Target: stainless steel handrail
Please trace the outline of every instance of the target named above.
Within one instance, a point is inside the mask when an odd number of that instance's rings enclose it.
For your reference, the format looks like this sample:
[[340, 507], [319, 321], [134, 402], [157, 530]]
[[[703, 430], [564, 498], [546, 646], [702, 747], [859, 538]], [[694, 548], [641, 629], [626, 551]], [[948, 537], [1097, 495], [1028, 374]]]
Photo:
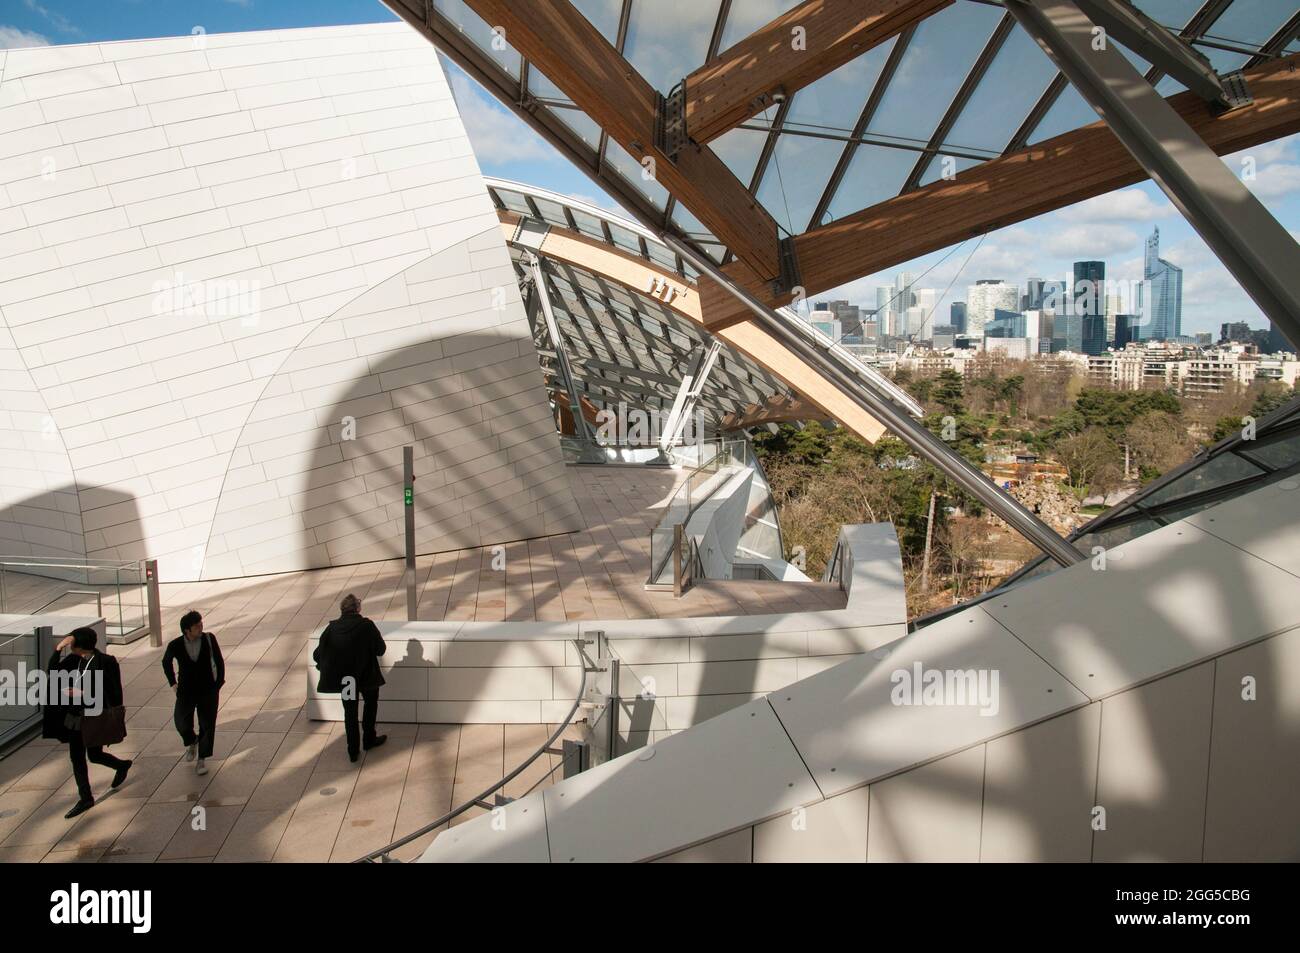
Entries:
[[547, 752], [570, 724], [580, 705], [586, 690], [587, 675], [590, 670], [584, 647], [589, 641], [578, 639], [573, 644], [577, 647], [582, 664], [582, 674], [578, 691], [569, 712], [546, 741], [523, 762], [491, 786], [453, 810], [416, 831], [358, 859], [353, 863], [393, 862], [389, 856], [393, 851], [439, 828], [475, 806], [482, 806], [485, 799], [498, 791], [524, 771], [543, 754]]
[[32, 615], [36, 615], [65, 597], [69, 595], [94, 595], [96, 598], [98, 615], [103, 616], [102, 599], [102, 592], [99, 590], [80, 590], [70, 589], [61, 594], [40, 607], [26, 614]]

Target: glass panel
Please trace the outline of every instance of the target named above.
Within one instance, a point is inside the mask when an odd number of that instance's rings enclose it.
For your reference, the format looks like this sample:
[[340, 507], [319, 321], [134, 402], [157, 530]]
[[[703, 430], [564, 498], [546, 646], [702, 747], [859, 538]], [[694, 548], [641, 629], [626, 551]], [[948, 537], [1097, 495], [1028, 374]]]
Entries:
[[856, 150], [842, 182], [829, 206], [827, 221], [843, 217], [897, 195], [920, 157], [916, 151], [878, 146], [860, 145]]
[[563, 92], [538, 69], [530, 63], [528, 83], [529, 91], [539, 98], [566, 102], [572, 102]]
[[574, 132], [589, 146], [594, 150], [598, 150], [601, 136], [601, 128], [584, 113], [577, 109], [555, 108], [550, 111], [560, 122]]
[[594, 216], [580, 210], [572, 209], [572, 214], [580, 232], [589, 237], [605, 241], [605, 236], [599, 220]]
[[676, 272], [678, 267], [676, 257], [672, 252], [663, 246], [653, 242], [647, 241], [647, 246], [651, 260], [660, 266]]
[[1137, 538], [1159, 528], [1158, 524], [1144, 516], [1119, 526], [1107, 527], [1081, 536], [1074, 544], [1080, 551], [1087, 553], [1095, 546], [1110, 548]]
[[621, 12], [622, 0], [572, 0], [573, 4], [612, 45], [617, 45], [617, 33]]
[[523, 196], [518, 193], [502, 189], [497, 189], [497, 194], [508, 209], [515, 212], [533, 218], [534, 214], [532, 210], [528, 205]]
[[1260, 475], [1263, 471], [1234, 453], [1222, 453], [1178, 479], [1145, 497], [1141, 502], [1149, 508], [1192, 494], [1201, 492]]
[[1051, 60], [1025, 31], [1017, 26], [1012, 32], [992, 63], [944, 143], [956, 147], [1001, 152], [1057, 72]]
[[840, 67], [794, 95], [785, 122], [786, 126], [833, 132], [849, 135], [858, 122], [867, 99], [877, 83], [895, 43], [895, 38]]
[[1137, 0], [1135, 6], [1162, 25], [1180, 31], [1191, 19], [1202, 5], [1204, 0]]
[[667, 201], [668, 193], [658, 182], [643, 175], [643, 166], [615, 141], [611, 139], [607, 141], [605, 159], [618, 172], [638, 191], [652, 202], [657, 208], [662, 209]]
[[1073, 86], [1067, 85], [1036, 128], [1030, 134], [1028, 141], [1033, 144], [1098, 121], [1098, 115], [1086, 102]]
[[742, 40], [796, 5], [797, 1], [783, 0], [732, 0], [729, 9], [721, 40], [720, 49], [725, 50]]
[[945, 161], [953, 176], [981, 164], [980, 161], [963, 157], [936, 155], [931, 161], [921, 179], [920, 184], [924, 186], [936, 181], [945, 174]]
[[717, 17], [719, 5], [718, 0], [673, 4], [670, 16], [660, 0], [633, 0], [624, 56], [650, 84], [665, 94], [704, 62]]
[[492, 41], [494, 36], [490, 27], [461, 0], [434, 0], [435, 9], [451, 22], [485, 54], [498, 63], [506, 73], [517, 78], [520, 72], [521, 58], [515, 49], [507, 43], [502, 50], [494, 49]]
[[716, 238], [690, 210], [679, 201], [674, 207], [672, 218], [675, 224], [688, 236], [698, 241], [708, 241], [717, 242]]
[[772, 158], [765, 172], [757, 194], [758, 199], [776, 221], [790, 233], [797, 234], [804, 232], [829, 179], [843, 151], [844, 144], [839, 141], [785, 134], [779, 136]]
[[869, 126], [872, 133], [924, 142], [928, 140], [1003, 14], [999, 7], [972, 3], [957, 3], [921, 22]]
[[1275, 469], [1289, 468], [1300, 462], [1300, 432], [1279, 437], [1271, 441], [1261, 441], [1256, 444], [1243, 446], [1241, 451]]
[[569, 226], [562, 207], [557, 203], [544, 198], [536, 197], [534, 201], [546, 222], [552, 225], [568, 229]]
[[641, 252], [639, 237], [634, 233], [625, 228], [611, 223], [610, 230], [616, 246], [624, 250], [629, 251], [639, 256]]
[[709, 144], [741, 183], [747, 186], [751, 181], [761, 152], [767, 138], [767, 133], [750, 129], [734, 128]]
[[1275, 0], [1235, 0], [1228, 8], [1211, 26], [1207, 32], [1207, 36], [1253, 47], [1261, 47], [1278, 31], [1295, 12], [1295, 5]]

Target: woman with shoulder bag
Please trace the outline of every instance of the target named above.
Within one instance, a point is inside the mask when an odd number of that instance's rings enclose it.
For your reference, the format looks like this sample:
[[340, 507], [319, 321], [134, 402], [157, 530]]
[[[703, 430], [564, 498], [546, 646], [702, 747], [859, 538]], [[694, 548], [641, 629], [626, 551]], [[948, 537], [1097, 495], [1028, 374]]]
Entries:
[[90, 627], [76, 628], [57, 645], [48, 667], [58, 689], [58, 697], [45, 706], [43, 736], [67, 743], [80, 799], [64, 816], [71, 819], [90, 809], [95, 803], [88, 776], [88, 761], [114, 769], [111, 789], [118, 789], [122, 785], [133, 762], [105, 753], [103, 747], [121, 742], [126, 736], [121, 675], [117, 659], [96, 649], [97, 633]]

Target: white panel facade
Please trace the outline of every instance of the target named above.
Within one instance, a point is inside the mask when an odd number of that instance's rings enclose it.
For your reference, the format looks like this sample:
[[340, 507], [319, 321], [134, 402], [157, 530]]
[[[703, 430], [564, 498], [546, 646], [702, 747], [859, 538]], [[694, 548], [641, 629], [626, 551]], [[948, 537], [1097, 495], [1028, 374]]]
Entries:
[[522, 304], [492, 206], [434, 49], [402, 23], [9, 50], [0, 67], [0, 394], [0, 546], [6, 553], [158, 560], [164, 580], [211, 578], [343, 564], [401, 554], [401, 446], [417, 446], [420, 552], [479, 545], [579, 529]]

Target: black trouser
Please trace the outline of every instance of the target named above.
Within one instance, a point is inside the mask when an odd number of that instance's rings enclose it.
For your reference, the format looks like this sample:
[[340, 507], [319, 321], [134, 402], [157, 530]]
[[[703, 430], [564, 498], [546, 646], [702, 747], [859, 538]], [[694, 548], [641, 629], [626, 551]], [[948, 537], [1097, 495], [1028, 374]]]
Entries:
[[[212, 757], [214, 746], [219, 700], [219, 690], [215, 690], [194, 696], [178, 694], [176, 700], [174, 711], [174, 724], [183, 742], [187, 747], [198, 743], [198, 757], [206, 759]], [[194, 731], [194, 716], [197, 710], [199, 729], [197, 736]]]
[[358, 702], [355, 698], [342, 701], [348, 753], [359, 753], [361, 737], [367, 745], [377, 737], [376, 726], [379, 688], [359, 690], [363, 703], [361, 732], [358, 728]]
[[117, 770], [126, 766], [128, 762], [105, 752], [102, 747], [97, 746], [85, 747], [79, 730], [72, 732], [68, 742], [69, 754], [79, 794], [81, 800], [93, 800], [93, 795], [88, 776], [88, 761]]

